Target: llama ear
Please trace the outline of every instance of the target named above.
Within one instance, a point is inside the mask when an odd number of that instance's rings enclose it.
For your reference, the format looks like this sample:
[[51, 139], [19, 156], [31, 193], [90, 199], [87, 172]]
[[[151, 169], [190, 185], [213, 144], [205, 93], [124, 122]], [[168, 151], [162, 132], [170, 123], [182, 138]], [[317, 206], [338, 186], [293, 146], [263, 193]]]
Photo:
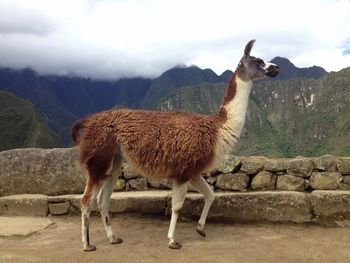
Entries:
[[255, 39], [254, 39], [250, 41], [246, 44], [246, 46], [244, 52], [244, 58], [248, 58], [250, 55], [250, 53], [252, 49], [255, 42]]

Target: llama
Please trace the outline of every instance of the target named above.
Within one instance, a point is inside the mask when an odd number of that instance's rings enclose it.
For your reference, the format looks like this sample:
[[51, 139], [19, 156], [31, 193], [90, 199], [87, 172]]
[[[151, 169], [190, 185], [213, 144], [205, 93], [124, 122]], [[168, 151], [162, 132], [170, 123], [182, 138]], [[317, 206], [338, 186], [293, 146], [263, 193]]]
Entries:
[[175, 239], [175, 230], [179, 212], [183, 205], [189, 184], [205, 196], [205, 203], [196, 230], [201, 236], [205, 237], [204, 228], [209, 209], [214, 200], [214, 193], [201, 174], [215, 167], [221, 156], [229, 152], [240, 136], [244, 123], [252, 81], [266, 76], [275, 77], [279, 71], [278, 66], [249, 55], [256, 40], [251, 40], [245, 47], [244, 54], [237, 68], [230, 81], [219, 111], [211, 116], [182, 112], [164, 112], [140, 110], [122, 109], [100, 112], [79, 120], [72, 127], [71, 134], [80, 151], [80, 161], [87, 170], [87, 183], [82, 199], [82, 239], [84, 251], [93, 251], [97, 248], [89, 243], [89, 220], [92, 202], [97, 198], [97, 203], [106, 232], [111, 244], [118, 244], [124, 242], [120, 238], [115, 236], [112, 229], [109, 211], [110, 198], [117, 178], [121, 171], [121, 163], [123, 159], [140, 173], [146, 176], [151, 176], [159, 178], [169, 178], [172, 182], [172, 210], [168, 236], [169, 241], [168, 247], [172, 249], [178, 249], [183, 246]]

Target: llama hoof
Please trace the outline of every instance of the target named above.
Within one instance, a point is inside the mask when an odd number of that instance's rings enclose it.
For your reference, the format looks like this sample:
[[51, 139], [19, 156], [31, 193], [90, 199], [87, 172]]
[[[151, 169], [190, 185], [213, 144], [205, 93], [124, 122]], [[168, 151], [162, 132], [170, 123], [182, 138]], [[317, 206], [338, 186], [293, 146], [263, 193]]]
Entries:
[[85, 252], [89, 252], [97, 250], [95, 249], [97, 248], [93, 245], [85, 244], [87, 245], [84, 245], [83, 249]]
[[178, 249], [182, 248], [182, 246], [179, 242], [175, 241], [171, 241], [168, 246], [170, 249]]
[[202, 230], [201, 230], [199, 226], [196, 228], [197, 233], [203, 237], [206, 237], [206, 233]]
[[113, 244], [119, 244], [123, 243], [123, 240], [120, 238], [119, 237], [117, 238], [113, 236], [110, 240], [110, 243]]

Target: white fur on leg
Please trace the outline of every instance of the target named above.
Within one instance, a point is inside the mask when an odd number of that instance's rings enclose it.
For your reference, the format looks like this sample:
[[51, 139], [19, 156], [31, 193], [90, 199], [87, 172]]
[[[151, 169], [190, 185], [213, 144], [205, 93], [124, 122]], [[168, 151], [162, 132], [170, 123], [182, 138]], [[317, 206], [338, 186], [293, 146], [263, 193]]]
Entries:
[[89, 209], [85, 208], [83, 208], [82, 211], [82, 217], [81, 215], [82, 223], [82, 240], [83, 244], [88, 244], [88, 235], [89, 221], [90, 213]]
[[178, 184], [175, 182], [173, 183], [172, 196], [172, 211], [170, 224], [168, 233], [169, 243], [169, 244], [177, 242], [175, 240], [175, 230], [179, 212], [183, 205], [188, 188], [188, 182], [182, 184]]
[[116, 241], [113, 230], [111, 224], [111, 219], [109, 214], [110, 200], [117, 178], [121, 171], [120, 168], [120, 162], [115, 161], [113, 167], [109, 176], [103, 181], [102, 186], [97, 198], [97, 203], [100, 210], [102, 222], [103, 222], [106, 233], [111, 243], [117, 242]]
[[199, 220], [199, 225], [198, 227], [200, 231], [203, 231], [206, 221], [209, 210], [215, 198], [215, 196], [212, 190], [208, 184], [202, 176], [199, 177], [194, 179], [190, 182], [193, 187], [198, 191], [204, 195], [205, 199], [205, 204], [202, 211], [201, 216]]
[[101, 191], [98, 197], [98, 206], [100, 210], [102, 222], [103, 222], [105, 230], [106, 230], [107, 237], [111, 240], [113, 237], [113, 231], [111, 225], [111, 221], [109, 213], [110, 199], [110, 198], [112, 191], [109, 180], [105, 180], [103, 184]]
[[95, 185], [92, 190], [90, 194], [90, 197], [86, 206], [82, 206], [82, 235], [83, 249], [86, 251], [92, 251], [97, 249], [94, 246], [90, 245], [89, 228], [89, 220], [91, 209], [93, 202], [95, 202], [97, 194], [100, 189], [100, 185]]

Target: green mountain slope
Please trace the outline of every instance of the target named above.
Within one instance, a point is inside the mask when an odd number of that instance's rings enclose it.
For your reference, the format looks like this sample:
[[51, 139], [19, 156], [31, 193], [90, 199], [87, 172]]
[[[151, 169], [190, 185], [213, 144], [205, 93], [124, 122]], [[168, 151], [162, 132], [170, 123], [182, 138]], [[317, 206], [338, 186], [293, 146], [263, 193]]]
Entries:
[[8, 92], [0, 91], [0, 151], [15, 148], [23, 148], [32, 147], [49, 148], [62, 146], [58, 138], [58, 136], [49, 129], [47, 124], [41, 115], [36, 110], [34, 106], [31, 102], [21, 99]]
[[157, 103], [160, 99], [165, 97], [169, 95], [178, 89], [182, 87], [196, 85], [202, 83], [217, 83], [228, 80], [229, 72], [225, 72], [225, 74], [218, 76], [215, 72], [210, 69], [201, 69], [195, 66], [189, 67], [176, 67], [168, 70], [164, 72], [161, 76], [154, 80], [153, 80], [151, 85], [144, 98], [142, 105], [143, 107], [153, 109], [157, 107]]
[[[258, 82], [253, 88], [247, 114], [246, 124], [240, 140], [234, 150], [234, 154], [246, 155], [286, 156], [290, 157], [298, 155], [313, 156], [326, 154], [345, 155], [350, 155], [350, 67], [341, 71], [329, 73], [318, 79], [294, 78], [296, 79], [274, 81], [268, 80]], [[163, 110], [185, 110], [208, 114], [216, 111], [220, 103], [226, 84], [207, 84], [198, 85], [181, 88], [167, 97], [159, 101], [157, 108]]]

